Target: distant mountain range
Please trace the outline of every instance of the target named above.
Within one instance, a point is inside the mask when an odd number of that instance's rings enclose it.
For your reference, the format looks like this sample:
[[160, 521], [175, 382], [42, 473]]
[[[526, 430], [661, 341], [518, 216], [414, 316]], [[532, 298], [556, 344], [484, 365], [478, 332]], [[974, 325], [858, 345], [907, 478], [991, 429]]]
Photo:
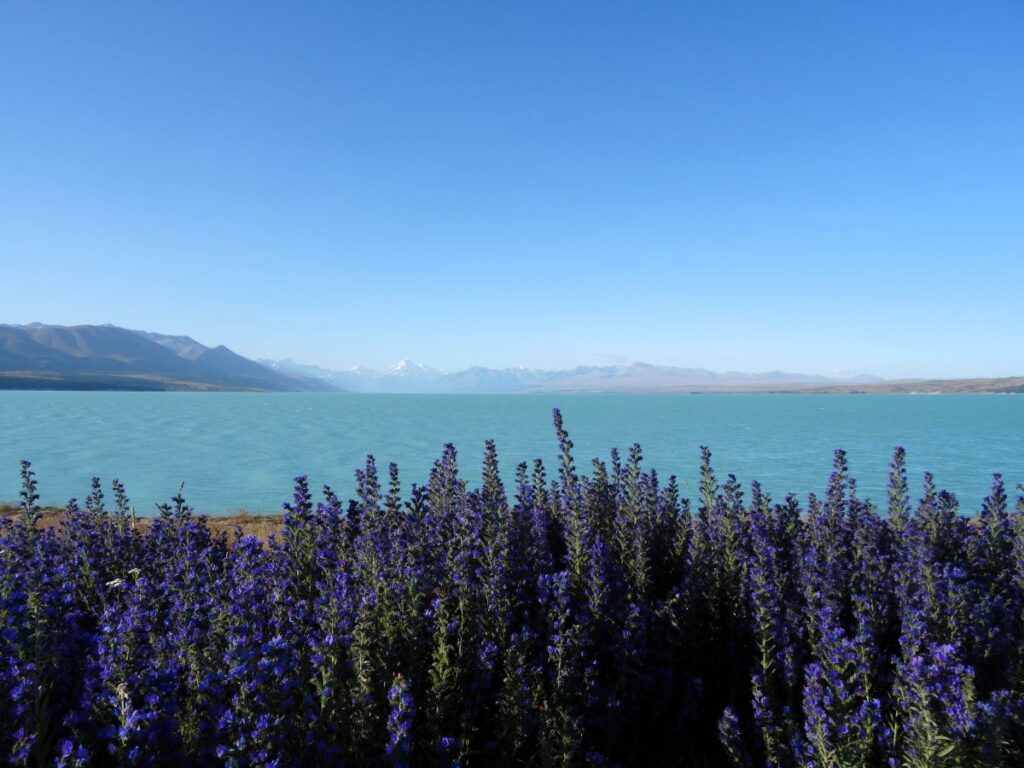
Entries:
[[704, 369], [652, 365], [638, 362], [625, 365], [583, 366], [561, 370], [473, 367], [449, 373], [404, 359], [385, 371], [358, 367], [347, 370], [331, 370], [288, 360], [249, 360], [223, 346], [209, 347], [191, 338], [101, 325], [60, 326], [35, 323], [27, 325], [0, 325], [0, 389], [267, 391], [340, 391], [364, 393], [694, 392], [1019, 392], [1024, 393], [1024, 378], [887, 381], [874, 376], [835, 378], [777, 371], [763, 373], [717, 372]]
[[394, 366], [383, 371], [359, 367], [343, 371], [325, 369], [318, 366], [299, 364], [288, 359], [279, 361], [261, 360], [263, 364], [276, 371], [322, 381], [344, 391], [371, 393], [476, 393], [722, 391], [761, 390], [787, 387], [877, 383], [882, 379], [867, 376], [839, 379], [777, 371], [755, 374], [734, 372], [720, 373], [702, 369], [650, 365], [645, 363], [605, 366], [584, 366], [561, 370], [539, 370], [523, 368], [490, 369], [477, 366], [454, 372], [447, 373], [407, 360], [402, 360]]

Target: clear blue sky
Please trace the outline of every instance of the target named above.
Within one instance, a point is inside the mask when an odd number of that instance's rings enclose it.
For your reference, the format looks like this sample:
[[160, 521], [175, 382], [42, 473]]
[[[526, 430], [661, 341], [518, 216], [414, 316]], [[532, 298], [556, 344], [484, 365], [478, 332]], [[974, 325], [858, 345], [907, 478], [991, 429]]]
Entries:
[[386, 365], [406, 356], [446, 369], [472, 364], [551, 367], [623, 359], [737, 370], [868, 371], [888, 376], [1024, 374], [1024, 5], [1020, 2], [574, 2], [44, 2], [0, 3], [0, 279], [4, 322], [101, 323], [187, 334], [250, 356], [284, 357], [331, 366]]

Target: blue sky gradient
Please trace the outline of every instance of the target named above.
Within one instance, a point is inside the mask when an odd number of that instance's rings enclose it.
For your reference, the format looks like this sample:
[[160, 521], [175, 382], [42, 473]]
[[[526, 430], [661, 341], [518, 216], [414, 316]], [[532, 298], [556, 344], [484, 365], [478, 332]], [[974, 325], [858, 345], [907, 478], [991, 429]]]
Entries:
[[628, 359], [725, 370], [865, 371], [887, 376], [1024, 375], [1024, 5], [1019, 2], [708, 3], [114, 2], [0, 4], [0, 276], [5, 322], [103, 323], [186, 334], [255, 357], [285, 357], [332, 367], [387, 365], [405, 356], [448, 370], [468, 365], [554, 367]]

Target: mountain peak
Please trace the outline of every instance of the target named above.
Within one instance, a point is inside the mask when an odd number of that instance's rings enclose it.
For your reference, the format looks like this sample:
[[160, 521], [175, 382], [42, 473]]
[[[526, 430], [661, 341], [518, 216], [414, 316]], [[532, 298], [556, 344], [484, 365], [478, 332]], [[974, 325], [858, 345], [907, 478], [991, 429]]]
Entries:
[[386, 371], [386, 375], [393, 376], [407, 377], [426, 378], [431, 379], [439, 377], [442, 373], [420, 363], [404, 358]]

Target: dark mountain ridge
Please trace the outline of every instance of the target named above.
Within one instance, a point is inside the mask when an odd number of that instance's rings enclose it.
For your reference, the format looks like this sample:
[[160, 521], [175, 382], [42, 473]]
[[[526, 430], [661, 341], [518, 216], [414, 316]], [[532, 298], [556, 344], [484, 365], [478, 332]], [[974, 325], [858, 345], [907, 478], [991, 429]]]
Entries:
[[323, 391], [332, 387], [316, 380], [273, 370], [240, 356], [224, 346], [207, 347], [190, 338], [130, 330], [110, 325], [57, 326], [35, 323], [27, 326], [0, 325], [0, 389], [89, 389]]

